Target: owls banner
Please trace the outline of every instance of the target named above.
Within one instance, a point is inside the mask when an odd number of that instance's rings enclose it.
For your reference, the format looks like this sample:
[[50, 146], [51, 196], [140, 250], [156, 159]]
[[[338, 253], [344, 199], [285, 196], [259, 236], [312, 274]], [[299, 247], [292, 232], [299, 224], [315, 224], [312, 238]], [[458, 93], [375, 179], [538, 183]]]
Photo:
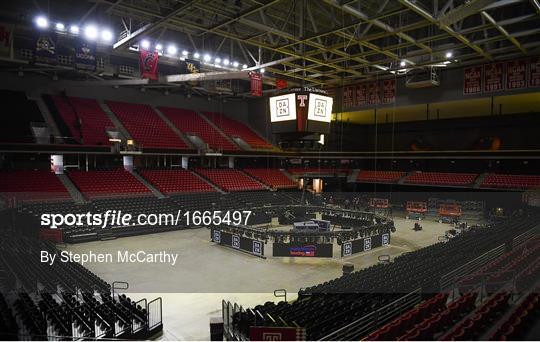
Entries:
[[141, 78], [147, 78], [153, 80], [158, 80], [158, 51], [149, 51], [141, 48], [140, 53], [140, 66]]
[[50, 64], [56, 64], [57, 59], [56, 48], [57, 40], [57, 36], [55, 33], [46, 31], [40, 31], [36, 33], [35, 40], [35, 46], [34, 58], [35, 62], [45, 63]]
[[97, 44], [81, 40], [76, 41], [75, 54], [75, 65], [76, 69], [89, 70], [93, 71], [96, 70], [96, 45]]

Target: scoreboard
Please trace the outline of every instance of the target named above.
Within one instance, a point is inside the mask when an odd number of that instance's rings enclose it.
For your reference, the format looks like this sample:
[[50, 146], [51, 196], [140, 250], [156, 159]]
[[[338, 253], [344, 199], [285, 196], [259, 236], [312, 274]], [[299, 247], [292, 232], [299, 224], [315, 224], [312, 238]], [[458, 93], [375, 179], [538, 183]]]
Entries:
[[333, 98], [321, 93], [314, 92], [314, 90], [299, 89], [295, 92], [293, 88], [291, 93], [270, 97], [269, 101], [272, 127], [272, 131], [279, 134], [284, 133], [321, 133], [328, 134], [330, 130], [330, 125], [333, 102]]

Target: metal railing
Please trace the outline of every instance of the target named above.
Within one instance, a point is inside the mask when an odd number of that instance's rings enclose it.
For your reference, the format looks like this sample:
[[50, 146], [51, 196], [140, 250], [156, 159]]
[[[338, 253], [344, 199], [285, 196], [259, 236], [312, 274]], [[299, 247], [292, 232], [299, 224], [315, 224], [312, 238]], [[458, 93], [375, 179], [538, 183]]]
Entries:
[[417, 289], [382, 307], [335, 331], [323, 337], [319, 340], [339, 340], [343, 341], [352, 340], [357, 340], [367, 335], [372, 331], [382, 326], [393, 318], [405, 312], [417, 304], [421, 302], [422, 298], [421, 293], [421, 289]]
[[487, 263], [493, 260], [501, 255], [505, 252], [505, 245], [503, 244], [494, 248], [474, 259], [444, 275], [440, 279], [440, 287], [442, 291], [450, 288], [459, 278], [469, 274]]

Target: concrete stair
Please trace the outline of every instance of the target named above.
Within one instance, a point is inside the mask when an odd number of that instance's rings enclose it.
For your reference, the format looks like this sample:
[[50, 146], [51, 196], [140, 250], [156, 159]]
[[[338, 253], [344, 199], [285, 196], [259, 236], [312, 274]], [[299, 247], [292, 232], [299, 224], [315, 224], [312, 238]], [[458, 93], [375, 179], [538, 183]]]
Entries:
[[480, 188], [481, 185], [484, 180], [488, 174], [489, 173], [481, 173], [476, 179], [473, 184], [473, 188]]
[[88, 202], [84, 196], [71, 180], [66, 174], [57, 174], [58, 179], [62, 182], [69, 193], [74, 202], [78, 204], [83, 204], [88, 203]]
[[415, 171], [409, 171], [411, 172], [407, 172], [402, 178], [397, 181], [397, 184], [405, 184], [405, 180]]
[[360, 171], [360, 169], [353, 169], [351, 173], [347, 176], [347, 183], [355, 183], [357, 180], [358, 175]]
[[115, 127], [122, 135], [128, 139], [132, 139], [131, 135], [112, 111], [102, 100], [97, 100], [99, 104], [102, 109], [113, 123]]
[[157, 107], [153, 106], [152, 107], [152, 108], [158, 115], [184, 142], [188, 147], [195, 148], [197, 147], [193, 147], [192, 143], [191, 142], [186, 136], [186, 135], [177, 128]]
[[50, 130], [54, 137], [56, 143], [60, 143], [60, 144], [64, 143], [63, 138], [51, 114], [49, 109], [41, 96], [34, 97], [27, 97], [30, 99], [35, 101], [42, 115], [47, 126]]
[[148, 188], [156, 197], [161, 199], [167, 197], [162, 193], [155, 187], [143, 177], [135, 171], [129, 172]]
[[216, 185], [209, 180], [203, 176], [194, 171], [190, 170], [191, 173], [203, 181], [208, 184], [218, 192], [223, 194], [227, 193], [224, 191]]
[[215, 124], [212, 121], [199, 111], [196, 111], [197, 114], [212, 126], [215, 130], [232, 144], [235, 146], [242, 148], [242, 146], [240, 146], [232, 139], [228, 136]]

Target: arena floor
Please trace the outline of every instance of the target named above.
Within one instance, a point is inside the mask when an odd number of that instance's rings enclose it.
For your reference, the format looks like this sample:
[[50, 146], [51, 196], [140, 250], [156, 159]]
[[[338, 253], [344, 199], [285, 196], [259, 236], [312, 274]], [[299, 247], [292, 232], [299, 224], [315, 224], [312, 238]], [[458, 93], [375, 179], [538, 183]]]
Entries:
[[394, 218], [396, 230], [391, 239], [391, 245], [346, 258], [320, 259], [292, 258], [274, 258], [262, 259], [219, 246], [210, 242], [210, 231], [206, 229], [187, 230], [131, 237], [107, 241], [92, 242], [66, 246], [67, 250], [82, 254], [89, 251], [115, 253], [119, 250], [137, 251], [142, 250], [150, 253], [162, 251], [180, 254], [175, 267], [168, 264], [146, 264], [90, 263], [84, 265], [108, 282], [127, 281], [131, 287], [126, 292], [134, 300], [144, 297], [150, 300], [159, 297], [163, 297], [163, 315], [164, 333], [161, 339], [170, 340], [209, 340], [209, 317], [221, 316], [221, 300], [225, 299], [248, 307], [268, 301], [275, 300], [273, 289], [286, 289], [289, 294], [287, 299], [293, 299], [299, 288], [317, 284], [340, 276], [343, 262], [352, 262], [358, 270], [378, 262], [378, 257], [385, 254], [393, 257], [434, 243], [452, 226], [428, 220], [421, 221], [423, 231], [412, 231], [414, 221], [406, 220], [402, 218]]

